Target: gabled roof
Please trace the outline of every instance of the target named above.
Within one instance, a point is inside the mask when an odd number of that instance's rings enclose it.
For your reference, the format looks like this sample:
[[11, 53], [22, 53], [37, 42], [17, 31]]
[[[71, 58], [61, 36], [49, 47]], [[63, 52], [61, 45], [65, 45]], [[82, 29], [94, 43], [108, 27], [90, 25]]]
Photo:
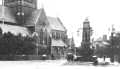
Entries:
[[51, 28], [54, 30], [66, 31], [66, 29], [63, 25], [59, 18], [49, 17], [50, 16], [47, 17]]
[[[15, 18], [12, 14], [10, 10], [10, 8], [0, 5], [0, 21], [2, 21], [3, 19], [3, 15], [4, 17], [4, 19], [5, 22], [16, 23], [16, 19]], [[4, 15], [3, 13], [3, 8], [4, 10]]]
[[28, 19], [25, 25], [28, 26], [35, 26], [35, 25], [39, 20], [41, 16], [42, 12], [44, 12], [44, 9], [42, 7], [41, 9], [33, 11], [31, 15]]

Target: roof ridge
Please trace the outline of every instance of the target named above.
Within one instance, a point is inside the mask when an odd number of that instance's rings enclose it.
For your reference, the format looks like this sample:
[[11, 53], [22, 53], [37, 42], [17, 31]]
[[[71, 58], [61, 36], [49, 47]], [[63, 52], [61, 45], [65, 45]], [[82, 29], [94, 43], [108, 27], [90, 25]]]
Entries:
[[28, 19], [28, 22], [27, 20], [26, 25], [30, 26], [29, 25], [29, 24], [33, 26], [34, 25], [38, 22], [40, 17], [41, 17], [42, 13], [45, 13], [45, 17], [46, 15], [46, 14], [43, 8], [39, 8], [41, 9], [34, 10]]
[[56, 17], [53, 17], [47, 16], [49, 22], [51, 26], [54, 30], [66, 31], [65, 27], [64, 26], [60, 20]]
[[63, 23], [63, 21], [62, 23], [59, 17], [56, 18], [61, 22], [59, 23], [63, 26], [61, 27], [64, 27], [65, 30], [67, 30]]

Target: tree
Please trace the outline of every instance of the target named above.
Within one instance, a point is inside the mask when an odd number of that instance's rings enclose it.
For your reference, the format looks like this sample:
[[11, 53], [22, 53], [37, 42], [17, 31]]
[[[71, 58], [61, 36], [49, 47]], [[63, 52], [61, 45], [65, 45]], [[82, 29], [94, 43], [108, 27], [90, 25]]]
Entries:
[[22, 37], [21, 35], [17, 36], [13, 35], [13, 34], [9, 32], [4, 34], [3, 34], [1, 38], [0, 39], [0, 55], [24, 55], [22, 54], [27, 55], [31, 55], [35, 53], [34, 50], [35, 52], [35, 47], [37, 47], [33, 44], [34, 40], [32, 38], [28, 37]]

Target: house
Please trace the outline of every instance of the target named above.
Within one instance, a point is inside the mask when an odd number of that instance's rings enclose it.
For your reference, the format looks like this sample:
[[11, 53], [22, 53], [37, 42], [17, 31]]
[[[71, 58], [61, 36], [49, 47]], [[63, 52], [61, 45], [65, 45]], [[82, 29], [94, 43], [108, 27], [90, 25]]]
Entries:
[[51, 29], [51, 33], [50, 31], [51, 35], [51, 38], [52, 36], [51, 41], [51, 53], [53, 57], [54, 55], [54, 58], [58, 59], [66, 57], [65, 56], [65, 48], [67, 45], [66, 40], [67, 42], [67, 31], [60, 19], [58, 17], [54, 18], [56, 17], [47, 17], [49, 22], [49, 25]]

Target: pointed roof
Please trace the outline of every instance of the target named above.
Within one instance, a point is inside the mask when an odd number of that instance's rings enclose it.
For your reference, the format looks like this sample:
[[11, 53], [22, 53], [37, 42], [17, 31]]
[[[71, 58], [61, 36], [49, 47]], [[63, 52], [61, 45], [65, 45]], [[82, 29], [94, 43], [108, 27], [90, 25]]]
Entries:
[[25, 25], [26, 26], [35, 26], [35, 24], [38, 20], [41, 14], [42, 10], [40, 9], [38, 10], [33, 11], [31, 15], [28, 19]]
[[44, 10], [44, 8], [41, 8], [41, 9], [33, 11], [31, 15], [26, 22], [25, 26], [35, 26], [36, 23], [41, 19], [42, 21], [41, 16], [41, 15], [45, 13]]
[[54, 30], [66, 31], [66, 29], [63, 25], [63, 24], [59, 18], [51, 17], [47, 16], [49, 17], [47, 17], [51, 28]]
[[10, 8], [4, 6], [4, 7], [1, 5], [0, 6], [0, 21], [2, 21], [3, 19], [3, 9], [4, 9], [4, 21], [7, 22], [16, 24], [17, 23], [15, 18], [12, 14], [10, 10]]

